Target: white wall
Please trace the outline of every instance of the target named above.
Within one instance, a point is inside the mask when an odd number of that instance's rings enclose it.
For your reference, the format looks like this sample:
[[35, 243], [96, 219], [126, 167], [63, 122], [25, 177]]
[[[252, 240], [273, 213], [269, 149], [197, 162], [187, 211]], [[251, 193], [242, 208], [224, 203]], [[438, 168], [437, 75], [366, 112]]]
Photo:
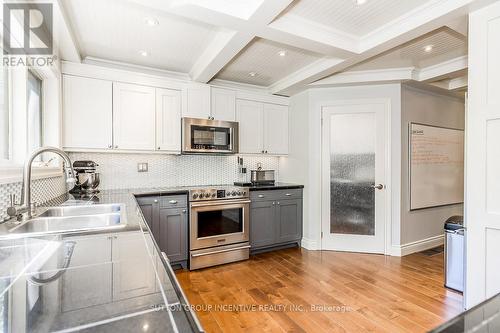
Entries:
[[281, 181], [299, 182], [304, 184], [304, 240], [303, 244], [306, 248], [315, 249], [320, 248], [321, 216], [321, 107], [337, 100], [360, 99], [375, 99], [386, 98], [391, 100], [391, 131], [392, 141], [391, 162], [392, 174], [391, 178], [392, 186], [392, 225], [391, 244], [400, 245], [400, 236], [399, 221], [400, 215], [399, 204], [393, 204], [400, 202], [401, 146], [401, 84], [388, 84], [383, 85], [312, 89], [292, 97], [290, 109], [290, 154], [288, 160], [280, 163], [280, 177]]
[[[401, 166], [401, 241], [402, 245], [434, 239], [443, 235], [443, 222], [452, 215], [463, 215], [463, 204], [410, 211], [409, 188], [409, 144], [408, 127], [410, 122], [414, 122], [445, 127], [464, 129], [465, 115], [465, 105], [463, 99], [440, 94], [404, 85], [402, 85], [402, 98], [401, 139], [402, 145]], [[436, 239], [438, 244], [441, 240]]]

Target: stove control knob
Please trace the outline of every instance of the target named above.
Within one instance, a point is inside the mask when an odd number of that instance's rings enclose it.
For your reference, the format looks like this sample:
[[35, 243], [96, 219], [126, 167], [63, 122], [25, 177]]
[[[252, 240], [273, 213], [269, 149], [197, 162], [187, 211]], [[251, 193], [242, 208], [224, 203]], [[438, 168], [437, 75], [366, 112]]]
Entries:
[[232, 196], [234, 196], [236, 195], [236, 191], [232, 191], [231, 195], [232, 193]]
[[217, 197], [216, 196], [216, 193], [212, 193], [211, 196], [213, 198]]
[[196, 193], [194, 193], [192, 197], [194, 198], [192, 199], [197, 199], [198, 198], [198, 194]]
[[231, 196], [231, 192], [227, 191], [226, 194], [226, 196]]

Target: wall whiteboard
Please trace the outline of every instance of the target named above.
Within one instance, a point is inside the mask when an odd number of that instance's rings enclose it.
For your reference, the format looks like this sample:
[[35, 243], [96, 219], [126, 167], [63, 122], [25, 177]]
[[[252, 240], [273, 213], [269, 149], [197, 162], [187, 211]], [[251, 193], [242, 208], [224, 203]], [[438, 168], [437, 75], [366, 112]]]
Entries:
[[464, 130], [445, 128], [414, 123], [410, 123], [409, 129], [410, 159], [409, 163], [410, 169], [410, 210], [462, 203], [464, 195]]

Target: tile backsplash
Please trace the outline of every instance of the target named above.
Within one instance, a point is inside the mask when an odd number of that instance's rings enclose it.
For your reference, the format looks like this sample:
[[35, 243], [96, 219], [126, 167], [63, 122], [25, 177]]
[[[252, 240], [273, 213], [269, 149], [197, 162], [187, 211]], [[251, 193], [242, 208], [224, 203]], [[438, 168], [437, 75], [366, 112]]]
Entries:
[[[63, 194], [67, 191], [64, 177], [62, 176], [34, 180], [32, 183], [32, 202], [39, 204], [41, 204]], [[6, 213], [7, 208], [10, 206], [10, 194], [15, 194], [18, 202], [20, 199], [22, 187], [22, 182], [14, 182], [16, 183], [0, 184], [0, 221], [9, 217]]]
[[[257, 169], [257, 162], [262, 163], [262, 168], [276, 170], [276, 179], [279, 179], [279, 157], [271, 156], [258, 156], [242, 155], [244, 162], [243, 166], [247, 168], [247, 174], [240, 174], [238, 170], [237, 156], [186, 155], [139, 154], [117, 153], [70, 153], [71, 161], [82, 160], [92, 160], [99, 164], [98, 171], [100, 175], [100, 189], [116, 189], [131, 188], [188, 186], [201, 185], [216, 185], [231, 184], [236, 181], [246, 181], [250, 179], [250, 169]], [[148, 163], [148, 172], [137, 172], [137, 163]]]

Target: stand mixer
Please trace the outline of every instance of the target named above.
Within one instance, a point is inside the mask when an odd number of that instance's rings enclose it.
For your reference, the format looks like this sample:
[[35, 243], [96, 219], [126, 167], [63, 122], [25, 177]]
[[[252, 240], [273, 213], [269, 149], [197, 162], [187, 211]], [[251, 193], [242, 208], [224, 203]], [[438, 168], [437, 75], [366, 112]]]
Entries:
[[73, 168], [76, 174], [76, 183], [74, 188], [69, 192], [73, 194], [85, 195], [89, 195], [94, 194], [100, 192], [97, 188], [100, 182], [99, 173], [96, 172], [96, 168], [98, 165], [95, 161], [75, 161], [73, 164]]

